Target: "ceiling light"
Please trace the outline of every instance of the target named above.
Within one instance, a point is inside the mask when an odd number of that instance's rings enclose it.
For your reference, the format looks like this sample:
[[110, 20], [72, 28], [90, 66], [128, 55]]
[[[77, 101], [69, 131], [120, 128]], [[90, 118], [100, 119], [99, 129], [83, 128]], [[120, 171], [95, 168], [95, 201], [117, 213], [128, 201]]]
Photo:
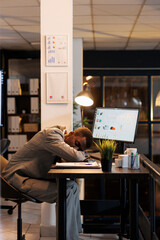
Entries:
[[32, 42], [29, 44], [34, 45], [40, 45], [40, 42]]

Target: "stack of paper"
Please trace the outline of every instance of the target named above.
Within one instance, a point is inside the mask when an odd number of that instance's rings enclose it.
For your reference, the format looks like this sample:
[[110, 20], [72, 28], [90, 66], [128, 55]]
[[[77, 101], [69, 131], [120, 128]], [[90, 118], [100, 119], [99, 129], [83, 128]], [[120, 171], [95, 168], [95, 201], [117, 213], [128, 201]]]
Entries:
[[54, 167], [57, 168], [99, 168], [101, 167], [99, 162], [95, 161], [91, 162], [65, 162], [59, 163], [58, 161]]

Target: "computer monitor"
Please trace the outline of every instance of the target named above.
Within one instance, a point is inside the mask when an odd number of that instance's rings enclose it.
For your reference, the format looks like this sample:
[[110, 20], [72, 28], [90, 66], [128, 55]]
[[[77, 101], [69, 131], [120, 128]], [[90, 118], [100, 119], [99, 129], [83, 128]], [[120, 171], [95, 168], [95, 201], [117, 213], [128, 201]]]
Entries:
[[139, 109], [135, 109], [117, 108], [96, 108], [93, 127], [93, 138], [100, 139], [106, 139], [132, 143], [134, 142], [137, 128], [138, 119], [139, 113]]

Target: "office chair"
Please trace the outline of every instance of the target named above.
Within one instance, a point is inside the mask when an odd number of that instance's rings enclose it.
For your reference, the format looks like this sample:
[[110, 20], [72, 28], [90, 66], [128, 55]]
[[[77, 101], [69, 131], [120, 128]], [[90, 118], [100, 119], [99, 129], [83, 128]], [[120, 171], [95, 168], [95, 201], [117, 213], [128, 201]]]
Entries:
[[[5, 199], [7, 201], [11, 201], [16, 203], [16, 206], [18, 206], [18, 210], [17, 227], [17, 240], [25, 240], [25, 235], [22, 235], [22, 224], [21, 211], [21, 207], [22, 203], [29, 201], [37, 203], [41, 203], [41, 202], [34, 198], [29, 196], [28, 195], [21, 192], [8, 183], [0, 174], [1, 186], [1, 197]], [[6, 160], [3, 156], [0, 156], [0, 160], [1, 170], [2, 172], [4, 168], [7, 164], [8, 162], [7, 158]]]
[[10, 144], [10, 140], [5, 138], [1, 139], [0, 140], [0, 154], [3, 155], [7, 150]]
[[[10, 144], [10, 140], [5, 138], [1, 139], [0, 140], [0, 155], [2, 155], [7, 151]], [[10, 214], [12, 214], [14, 209], [16, 206], [2, 205], [0, 205], [0, 209], [8, 209], [8, 214], [12, 215]], [[1, 168], [2, 170], [2, 165]], [[7, 162], [6, 163], [7, 165]]]

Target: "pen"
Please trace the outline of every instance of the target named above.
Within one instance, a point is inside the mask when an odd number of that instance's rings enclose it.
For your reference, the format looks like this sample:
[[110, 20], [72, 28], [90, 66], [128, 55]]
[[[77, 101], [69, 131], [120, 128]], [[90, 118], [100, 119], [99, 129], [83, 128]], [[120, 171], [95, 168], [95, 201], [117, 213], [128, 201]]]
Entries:
[[131, 153], [131, 168], [133, 168], [135, 158], [134, 157], [134, 153]]

